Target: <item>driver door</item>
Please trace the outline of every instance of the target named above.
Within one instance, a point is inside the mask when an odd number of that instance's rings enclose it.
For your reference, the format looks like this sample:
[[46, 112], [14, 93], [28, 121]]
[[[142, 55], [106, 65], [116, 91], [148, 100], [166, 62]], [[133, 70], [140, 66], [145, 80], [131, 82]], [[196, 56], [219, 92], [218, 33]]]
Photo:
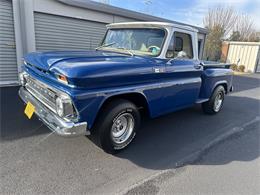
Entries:
[[164, 108], [167, 112], [171, 112], [180, 109], [193, 105], [196, 101], [198, 99], [201, 85], [201, 76], [203, 69], [199, 62], [196, 58], [194, 54], [195, 48], [193, 44], [195, 43], [194, 37], [189, 32], [181, 31], [176, 31], [173, 36], [167, 52], [166, 56], [169, 60], [166, 65], [166, 69], [165, 73], [166, 78], [171, 81], [171, 84], [166, 91], [164, 98], [168, 101]]

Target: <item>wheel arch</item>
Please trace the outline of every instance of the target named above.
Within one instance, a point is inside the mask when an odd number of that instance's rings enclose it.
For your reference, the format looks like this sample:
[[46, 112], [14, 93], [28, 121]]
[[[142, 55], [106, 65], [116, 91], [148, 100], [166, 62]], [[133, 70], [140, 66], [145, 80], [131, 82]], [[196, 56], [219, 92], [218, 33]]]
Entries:
[[213, 93], [215, 89], [219, 86], [223, 86], [225, 90], [225, 93], [228, 93], [228, 86], [227, 81], [223, 80], [224, 81], [220, 81], [216, 82], [211, 92], [211, 95]]
[[136, 105], [138, 109], [142, 109], [146, 115], [150, 116], [150, 111], [147, 99], [145, 95], [139, 92], [128, 92], [130, 93], [125, 93], [115, 94], [108, 96], [102, 101], [98, 109], [98, 111], [94, 120], [93, 125], [96, 122], [98, 117], [102, 111], [105, 107], [107, 105], [111, 102], [118, 99], [122, 99], [127, 100], [131, 102]]

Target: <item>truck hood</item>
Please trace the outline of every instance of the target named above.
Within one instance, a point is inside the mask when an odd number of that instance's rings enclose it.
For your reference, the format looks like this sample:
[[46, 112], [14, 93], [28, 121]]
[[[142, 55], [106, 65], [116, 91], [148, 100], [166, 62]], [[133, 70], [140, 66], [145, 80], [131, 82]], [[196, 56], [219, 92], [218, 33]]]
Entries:
[[126, 55], [120, 53], [101, 51], [54, 51], [50, 52], [34, 52], [27, 54], [24, 58], [25, 61], [29, 64], [36, 67], [41, 69], [47, 71], [53, 66], [58, 63], [61, 63], [69, 60], [73, 60], [75, 62], [86, 62], [93, 61], [91, 62], [107, 60], [106, 59], [106, 58], [110, 58], [111, 59], [126, 56]]
[[121, 79], [129, 78], [133, 75], [140, 75], [149, 73], [152, 73], [152, 67], [160, 62], [162, 63], [164, 61], [149, 57], [131, 56], [129, 54], [125, 54], [107, 51], [60, 51], [58, 52], [37, 52], [31, 53], [25, 56], [25, 60], [28, 66], [36, 67], [38, 69], [50, 72], [56, 74], [61, 74], [67, 77], [70, 83], [77, 86], [86, 86], [90, 87], [93, 85], [97, 86], [98, 84], [102, 85], [109, 80], [110, 81], [114, 79]]

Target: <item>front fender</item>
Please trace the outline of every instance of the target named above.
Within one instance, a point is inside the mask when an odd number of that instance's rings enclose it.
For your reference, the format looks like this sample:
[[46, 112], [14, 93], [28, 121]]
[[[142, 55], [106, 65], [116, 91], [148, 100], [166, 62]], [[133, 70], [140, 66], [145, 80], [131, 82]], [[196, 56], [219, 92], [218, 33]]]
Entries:
[[80, 116], [80, 121], [87, 121], [88, 125], [88, 129], [92, 128], [100, 110], [101, 110], [103, 105], [108, 101], [114, 98], [123, 98], [128, 99], [127, 97], [131, 95], [137, 95], [142, 97], [146, 102], [148, 107], [148, 111], [150, 110], [147, 98], [143, 92], [141, 91], [136, 91], [132, 90], [122, 91], [122, 88], [121, 91], [117, 90], [111, 91], [107, 91], [91, 93], [87, 93], [76, 96], [73, 99], [76, 107]]

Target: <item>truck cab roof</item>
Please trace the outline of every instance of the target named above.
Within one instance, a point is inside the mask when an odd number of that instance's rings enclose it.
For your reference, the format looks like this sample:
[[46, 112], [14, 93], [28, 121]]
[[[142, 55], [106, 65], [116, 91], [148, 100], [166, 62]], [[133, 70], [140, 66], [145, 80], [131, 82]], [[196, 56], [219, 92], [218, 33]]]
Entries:
[[199, 31], [195, 28], [189, 26], [176, 24], [172, 23], [164, 22], [124, 22], [120, 23], [114, 23], [106, 25], [106, 26], [108, 29], [113, 28], [145, 28], [143, 27], [152, 28], [167, 28], [165, 29], [174, 28], [181, 29], [190, 31], [194, 32], [198, 32]]

